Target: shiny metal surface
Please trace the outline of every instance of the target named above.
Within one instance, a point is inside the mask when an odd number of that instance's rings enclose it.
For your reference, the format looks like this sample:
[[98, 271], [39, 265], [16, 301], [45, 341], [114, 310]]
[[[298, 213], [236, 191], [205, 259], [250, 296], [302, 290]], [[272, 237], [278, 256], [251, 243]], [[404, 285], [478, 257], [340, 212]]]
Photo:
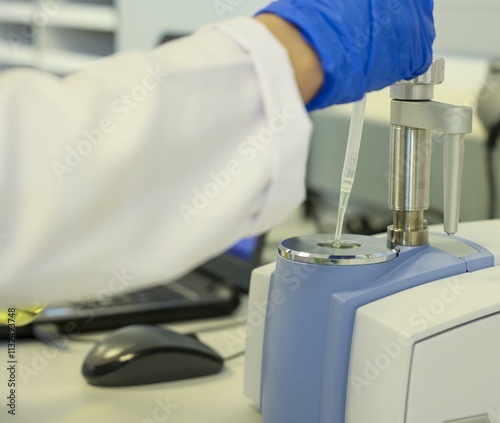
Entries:
[[401, 100], [429, 100], [434, 98], [434, 94], [435, 90], [433, 85], [411, 85], [408, 83], [397, 83], [390, 87], [390, 95], [392, 99]]
[[388, 246], [396, 245], [413, 246], [424, 245], [428, 243], [428, 236], [427, 223], [424, 218], [423, 211], [429, 209], [430, 172], [432, 145], [431, 130], [417, 129], [400, 126], [393, 126], [391, 137], [389, 185], [389, 206], [394, 212], [393, 225], [388, 228]]
[[458, 232], [459, 218], [460, 214], [461, 192], [463, 172], [463, 168], [465, 144], [465, 135], [461, 134], [444, 134], [444, 162], [443, 166], [444, 188], [444, 230], [449, 235], [453, 235]]
[[341, 248], [337, 248], [334, 241], [334, 235], [322, 235], [320, 234], [291, 238], [282, 242], [278, 249], [279, 255], [286, 259], [297, 262], [324, 265], [363, 265], [380, 263], [389, 261], [394, 259], [398, 256], [399, 248], [388, 248], [384, 239], [352, 234], [343, 235]]
[[408, 84], [421, 85], [438, 85], [444, 82], [445, 76], [445, 62], [443, 58], [439, 57], [435, 57], [431, 65], [427, 71], [422, 75], [411, 80], [407, 82]]
[[432, 131], [444, 133], [445, 144], [444, 155], [444, 179], [445, 183], [444, 202], [445, 207], [444, 217], [446, 234], [455, 234], [458, 228], [463, 160], [463, 145], [464, 135], [472, 130], [472, 111], [470, 107], [458, 106], [431, 101], [434, 85], [442, 83], [444, 79], [444, 59], [435, 58], [429, 70], [423, 75], [410, 81], [401, 81], [391, 87], [391, 122], [392, 126], [390, 156], [389, 189], [389, 207], [395, 211], [393, 225], [388, 228], [388, 245], [418, 246], [428, 243], [428, 235], [423, 211], [429, 208], [430, 172], [432, 145]]
[[427, 245], [429, 238], [429, 234], [427, 226], [427, 222], [424, 218], [424, 212], [423, 211], [395, 211], [393, 220], [394, 224], [388, 227], [388, 246], [391, 247], [398, 245], [405, 246], [414, 246]]
[[472, 123], [473, 111], [472, 107], [451, 105], [434, 101], [410, 101], [392, 100], [391, 105], [391, 124], [400, 126], [404, 126], [413, 128], [426, 129], [449, 134], [465, 134], [472, 132]]
[[426, 210], [429, 206], [430, 178], [430, 170], [432, 146], [431, 132], [427, 130], [410, 128], [401, 126], [393, 126], [391, 137], [389, 183], [389, 207], [394, 210], [414, 211], [419, 210]]

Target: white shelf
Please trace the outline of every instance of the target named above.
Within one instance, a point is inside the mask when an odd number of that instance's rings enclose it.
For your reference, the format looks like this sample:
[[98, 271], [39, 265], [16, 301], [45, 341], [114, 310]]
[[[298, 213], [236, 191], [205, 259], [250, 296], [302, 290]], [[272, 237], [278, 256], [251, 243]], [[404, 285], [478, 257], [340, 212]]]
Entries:
[[114, 32], [118, 27], [118, 15], [115, 9], [111, 6], [106, 5], [68, 4], [60, 8], [59, 13], [50, 19], [47, 26], [52, 27], [74, 28], [87, 30], [107, 32]]
[[21, 45], [15, 48], [11, 46], [8, 42], [0, 41], [0, 62], [2, 65], [15, 66], [32, 66], [34, 62], [34, 59], [36, 52], [34, 47], [30, 46]]
[[30, 2], [10, 1], [0, 1], [0, 23], [7, 23], [24, 24], [24, 20], [29, 20], [35, 10], [35, 4]]
[[35, 66], [61, 75], [79, 70], [100, 58], [116, 52], [115, 38], [120, 29], [120, 16], [117, 5], [114, 0], [68, 0], [57, 2], [57, 8], [52, 5], [49, 11], [40, 0], [0, 0], [0, 68], [14, 66]]

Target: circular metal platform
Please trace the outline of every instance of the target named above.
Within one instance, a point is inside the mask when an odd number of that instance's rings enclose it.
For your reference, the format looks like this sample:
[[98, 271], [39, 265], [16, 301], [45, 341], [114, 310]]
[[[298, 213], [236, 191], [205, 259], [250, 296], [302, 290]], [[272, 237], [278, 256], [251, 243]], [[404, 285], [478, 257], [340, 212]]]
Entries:
[[297, 262], [325, 265], [361, 265], [381, 263], [396, 259], [400, 251], [398, 247], [391, 249], [387, 247], [385, 238], [376, 238], [367, 236], [347, 234], [343, 236], [339, 245], [335, 244], [333, 235], [320, 235], [322, 234], [296, 237], [285, 240], [279, 245], [279, 255], [286, 259]]

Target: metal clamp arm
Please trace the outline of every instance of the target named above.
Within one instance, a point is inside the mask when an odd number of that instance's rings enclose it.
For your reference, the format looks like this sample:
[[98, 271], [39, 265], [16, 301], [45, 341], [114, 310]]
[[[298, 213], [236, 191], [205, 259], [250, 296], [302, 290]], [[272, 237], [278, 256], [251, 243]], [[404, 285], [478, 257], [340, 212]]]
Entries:
[[410, 101], [392, 100], [391, 109], [391, 124], [421, 129], [426, 129], [447, 134], [467, 134], [472, 132], [473, 109], [471, 107], [454, 105], [431, 101]]

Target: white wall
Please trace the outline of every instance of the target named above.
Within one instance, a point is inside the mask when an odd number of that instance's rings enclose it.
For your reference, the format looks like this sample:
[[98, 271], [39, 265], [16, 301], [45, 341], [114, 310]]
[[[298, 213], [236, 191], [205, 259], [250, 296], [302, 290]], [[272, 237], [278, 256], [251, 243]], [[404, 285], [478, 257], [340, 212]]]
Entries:
[[144, 0], [140, 1], [134, 0], [118, 0], [123, 27], [118, 40], [118, 49], [143, 48], [155, 45], [161, 33], [168, 32], [180, 32], [189, 33], [206, 24], [237, 16], [250, 16], [268, 3], [268, 0]]
[[[244, 15], [250, 16], [271, 0], [141, 0], [117, 0], [123, 24], [123, 28], [118, 41], [119, 49], [130, 48], [144, 48], [155, 44], [158, 38], [158, 34], [167, 31], [191, 32], [204, 24], [231, 17]], [[435, 0], [435, 16], [437, 32], [436, 50], [440, 52], [488, 57], [500, 55], [500, 0]]]
[[488, 57], [500, 57], [500, 0], [435, 0], [435, 18], [437, 34], [435, 49], [440, 52]]

